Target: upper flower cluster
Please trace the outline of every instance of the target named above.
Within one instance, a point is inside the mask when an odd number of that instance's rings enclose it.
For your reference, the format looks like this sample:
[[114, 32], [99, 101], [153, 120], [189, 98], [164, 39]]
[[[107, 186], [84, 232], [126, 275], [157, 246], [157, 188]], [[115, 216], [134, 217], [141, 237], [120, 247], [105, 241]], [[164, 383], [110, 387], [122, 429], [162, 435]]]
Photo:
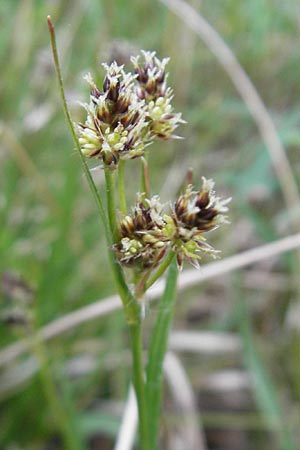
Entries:
[[158, 196], [146, 200], [140, 197], [130, 216], [126, 216], [121, 222], [120, 227], [121, 238], [119, 243], [115, 245], [114, 249], [121, 264], [138, 267], [142, 269], [149, 267], [155, 267], [160, 261], [169, 247], [176, 252], [178, 265], [181, 269], [184, 258], [197, 267], [201, 257], [199, 253], [203, 252], [216, 256], [219, 252], [208, 244], [203, 234], [216, 228], [222, 223], [227, 222], [225, 214], [228, 210], [227, 205], [230, 199], [223, 200], [216, 196], [214, 190], [214, 184], [212, 180], [208, 180], [203, 177], [202, 188], [198, 191], [193, 190], [193, 186], [189, 185], [186, 190], [175, 202], [167, 215], [164, 206], [160, 204]]
[[171, 102], [173, 98], [173, 90], [167, 86], [167, 81], [168, 75], [165, 70], [165, 68], [170, 58], [165, 58], [161, 61], [155, 56], [155, 52], [148, 52], [142, 51], [143, 60], [140, 63], [141, 55], [131, 58], [137, 77], [136, 93], [140, 99], [145, 101], [149, 126], [152, 134], [162, 139], [177, 138], [173, 133], [179, 123], [185, 123], [182, 119], [180, 113], [173, 113]]
[[103, 64], [106, 72], [101, 91], [96, 84], [90, 74], [85, 77], [91, 87], [90, 102], [84, 105], [87, 112], [87, 118], [84, 124], [80, 123], [76, 124], [76, 128], [82, 153], [87, 157], [93, 157], [102, 159], [105, 165], [116, 166], [120, 158], [125, 159], [131, 159], [143, 155], [146, 147], [152, 142], [155, 137], [165, 139], [177, 137], [172, 133], [182, 121], [180, 113], [174, 114], [171, 102], [173, 95], [172, 90], [166, 85], [167, 75], [164, 69], [169, 59], [165, 58], [161, 61], [155, 56], [155, 52], [148, 52], [142, 51], [143, 61], [139, 56], [132, 58], [135, 74], [125, 72], [123, 66], [118, 66], [114, 61], [111, 65]]

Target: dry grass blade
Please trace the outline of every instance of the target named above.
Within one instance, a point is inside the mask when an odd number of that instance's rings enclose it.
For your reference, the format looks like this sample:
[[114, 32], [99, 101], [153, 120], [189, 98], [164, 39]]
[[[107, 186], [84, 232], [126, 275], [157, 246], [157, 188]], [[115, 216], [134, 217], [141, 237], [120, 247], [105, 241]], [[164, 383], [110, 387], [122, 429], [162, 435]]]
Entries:
[[[208, 264], [203, 267], [200, 273], [193, 269], [185, 271], [179, 279], [178, 290], [180, 291], [198, 284], [202, 282], [248, 266], [265, 259], [273, 257], [300, 247], [300, 233], [299, 233], [265, 245], [261, 246], [219, 261]], [[58, 319], [47, 325], [40, 330], [40, 339], [48, 340], [73, 328], [81, 324], [97, 318], [111, 313], [121, 307], [121, 303], [117, 295], [103, 300], [97, 301], [76, 311], [66, 315]], [[0, 352], [0, 366], [8, 363], [30, 348], [30, 339], [19, 341], [7, 347]], [[148, 299], [152, 300], [159, 297], [163, 293], [164, 283], [159, 281], [154, 287], [149, 290]]]
[[208, 355], [214, 355], [217, 353], [224, 354], [237, 352], [241, 350], [241, 343], [239, 338], [236, 334], [210, 331], [197, 331], [175, 330], [170, 334], [169, 343], [169, 347], [176, 352], [184, 351], [200, 353]]
[[292, 170], [274, 124], [262, 100], [253, 84], [233, 53], [213, 27], [207, 22], [203, 16], [191, 6], [183, 0], [158, 0], [165, 5], [191, 28], [197, 34], [216, 57], [227, 73], [247, 107], [260, 132], [262, 138], [268, 150], [283, 194], [290, 213], [291, 223], [297, 226], [299, 222], [298, 217], [300, 199], [298, 188], [294, 178]]
[[[171, 332], [169, 339], [169, 349], [175, 352], [186, 352], [196, 354], [213, 355], [222, 354], [223, 356], [229, 354], [235, 354], [241, 352], [241, 343], [239, 337], [232, 333], [201, 331], [175, 330]], [[34, 357], [29, 357], [3, 370], [0, 375], [0, 397], [5, 396], [29, 380], [38, 370], [38, 364]], [[77, 376], [83, 373], [88, 373], [96, 369], [92, 359], [86, 358], [80, 364], [72, 366], [72, 362], [66, 370], [70, 376]], [[110, 370], [114, 370], [120, 365], [120, 360], [112, 356], [106, 360], [106, 367]], [[124, 361], [128, 360], [129, 356], [124, 356]]]
[[184, 369], [179, 359], [172, 351], [166, 354], [164, 362], [164, 373], [177, 407], [181, 412], [180, 427], [182, 430], [182, 449], [188, 448], [190, 450], [204, 450], [207, 448], [205, 443], [204, 434], [200, 428], [199, 414], [198, 413], [194, 393], [192, 387]]
[[[198, 417], [198, 413], [192, 388], [183, 368], [177, 356], [173, 353], [169, 352], [166, 356], [164, 364], [164, 370], [166, 378], [177, 407], [179, 408], [184, 419], [182, 437], [190, 450], [205, 450], [206, 448], [201, 430], [199, 430]], [[136, 400], [134, 392], [131, 386], [129, 391], [121, 426], [114, 450], [130, 450], [133, 448], [137, 427], [138, 420]]]
[[[187, 270], [179, 277], [179, 291], [198, 284], [199, 283], [222, 275], [251, 265], [259, 261], [273, 257], [280, 254], [300, 247], [300, 233], [287, 237], [269, 244], [264, 245], [218, 261], [202, 266], [200, 273], [194, 269]], [[162, 292], [163, 282], [159, 282], [150, 292], [151, 298], [157, 298], [160, 294]]]
[[[91, 304], [58, 319], [43, 327], [40, 331], [40, 338], [44, 340], [48, 340], [77, 326], [90, 320], [94, 317], [100, 317], [109, 314], [114, 311], [121, 308], [121, 303], [118, 296], [115, 295]], [[29, 349], [32, 344], [31, 339], [25, 339], [8, 346], [7, 348], [0, 352], [0, 365], [8, 363], [13, 360], [21, 354]]]
[[113, 450], [131, 450], [133, 447], [136, 434], [137, 430], [138, 420], [138, 414], [136, 398], [134, 390], [130, 385], [128, 397], [126, 403], [125, 410], [123, 416], [121, 425], [115, 446]]

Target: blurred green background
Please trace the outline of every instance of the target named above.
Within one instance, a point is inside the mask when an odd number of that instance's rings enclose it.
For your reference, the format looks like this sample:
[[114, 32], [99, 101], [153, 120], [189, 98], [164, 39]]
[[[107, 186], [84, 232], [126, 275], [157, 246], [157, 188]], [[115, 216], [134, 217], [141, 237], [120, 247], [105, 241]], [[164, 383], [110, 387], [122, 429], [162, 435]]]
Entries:
[[[87, 101], [90, 92], [82, 76], [90, 70], [100, 83], [103, 76], [101, 62], [116, 59], [127, 64], [129, 56], [142, 49], [156, 50], [159, 57], [171, 56], [169, 82], [175, 91], [174, 105], [188, 123], [178, 130], [185, 140], [154, 144], [149, 159], [152, 191], [166, 201], [174, 198], [189, 167], [194, 168], [194, 184], [200, 183], [202, 176], [215, 178], [218, 193], [233, 197], [230, 209], [230, 224], [213, 235], [213, 244], [222, 250], [223, 258], [290, 234], [293, 229], [268, 152], [248, 111], [219, 63], [195, 34], [177, 17], [158, 1], [142, 0], [43, 0], [1, 0], [0, 5], [0, 100], [1, 108], [0, 131], [0, 237], [1, 307], [0, 340], [2, 348], [33, 333], [34, 329], [115, 292], [108, 266], [103, 233], [92, 197], [85, 182], [63, 115], [51, 56], [46, 17], [50, 13], [56, 27], [58, 46], [67, 96], [74, 120], [84, 120], [84, 111], [77, 101]], [[174, 329], [231, 333], [241, 342], [242, 350], [230, 353], [203, 354], [179, 353], [196, 393], [209, 448], [222, 450], [299, 449], [300, 363], [299, 293], [297, 284], [299, 265], [294, 255], [287, 254], [279, 258], [268, 259], [252, 267], [202, 284], [179, 295]], [[31, 351], [2, 368], [0, 374], [0, 449], [9, 450], [62, 449], [58, 422], [65, 417], [83, 448], [111, 450], [119, 426], [122, 403], [126, 396], [129, 379], [126, 330], [121, 312], [80, 326], [52, 340], [43, 349], [33, 342]], [[213, 0], [190, 0], [191, 4], [215, 27], [236, 55], [258, 90], [272, 116], [299, 185], [300, 108], [299, 61], [299, 35], [300, 3], [295, 0]], [[132, 201], [138, 188], [139, 161], [133, 161], [127, 171], [128, 195]], [[166, 429], [176, 428], [176, 414], [166, 401], [163, 423]], [[157, 307], [152, 304], [144, 327], [149, 328]], [[56, 391], [59, 406], [49, 403], [52, 388]], [[97, 183], [102, 184], [102, 171], [96, 168], [94, 172]], [[44, 366], [42, 373], [36, 369], [36, 359]], [[225, 383], [212, 383], [217, 374]], [[165, 436], [165, 448], [173, 450]]]

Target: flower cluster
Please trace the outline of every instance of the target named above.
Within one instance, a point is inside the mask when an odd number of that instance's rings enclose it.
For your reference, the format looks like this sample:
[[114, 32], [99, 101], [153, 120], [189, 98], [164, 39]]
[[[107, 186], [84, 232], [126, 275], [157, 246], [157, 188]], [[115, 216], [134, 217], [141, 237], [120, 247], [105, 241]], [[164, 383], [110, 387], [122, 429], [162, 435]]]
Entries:
[[138, 83], [136, 89], [137, 94], [140, 99], [145, 101], [146, 105], [146, 113], [149, 123], [151, 132], [156, 136], [163, 139], [169, 139], [170, 137], [177, 138], [173, 133], [179, 123], [185, 123], [182, 119], [180, 113], [172, 113], [173, 109], [171, 103], [173, 96], [173, 90], [167, 86], [167, 79], [168, 75], [164, 70], [170, 58], [165, 58], [161, 61], [155, 56], [155, 52], [148, 52], [142, 51], [143, 61], [140, 63], [140, 55], [131, 58], [137, 77]]
[[175, 203], [171, 215], [171, 220], [168, 220], [168, 227], [167, 232], [171, 236], [172, 242], [172, 246], [177, 253], [177, 260], [180, 268], [184, 258], [198, 268], [198, 262], [202, 257], [198, 254], [202, 252], [216, 256], [219, 252], [207, 243], [203, 233], [216, 229], [221, 224], [227, 222], [227, 217], [223, 214], [228, 211], [227, 205], [231, 199], [222, 199], [215, 195], [213, 180], [208, 180], [203, 177], [203, 182], [200, 191], [194, 191], [192, 185], [188, 186], [185, 193], [180, 196]]
[[[82, 154], [87, 157], [101, 159], [105, 167], [116, 168], [120, 159], [132, 159], [143, 155], [147, 146], [151, 144], [155, 138], [163, 139], [176, 138], [174, 131], [183, 120], [180, 113], [174, 113], [172, 105], [173, 91], [167, 84], [168, 74], [165, 70], [170, 58], [159, 60], [154, 52], [142, 51], [140, 55], [131, 58], [133, 73], [127, 72], [114, 61], [111, 65], [103, 64], [106, 73], [101, 90], [95, 83], [91, 75], [87, 75], [86, 79], [91, 87], [90, 102], [83, 105], [88, 113], [85, 123], [77, 123], [76, 128]], [[126, 215], [119, 224], [119, 241], [114, 243], [113, 249], [121, 265], [134, 268], [138, 271], [149, 271], [160, 264], [168, 250], [176, 252], [178, 265], [181, 269], [184, 259], [197, 266], [203, 252], [216, 256], [219, 252], [206, 242], [204, 234], [214, 229], [222, 222], [226, 222], [227, 201], [215, 196], [213, 181], [204, 178], [200, 191], [195, 191], [192, 185], [188, 185], [185, 191], [168, 210], [160, 202], [158, 197], [146, 198], [146, 194], [139, 194], [137, 201], [130, 215]]]
[[216, 256], [219, 252], [207, 243], [203, 234], [216, 228], [222, 223], [226, 223], [228, 219], [224, 215], [228, 210], [227, 205], [230, 199], [223, 200], [216, 196], [214, 190], [214, 184], [212, 180], [208, 180], [203, 177], [203, 184], [199, 191], [193, 190], [193, 186], [189, 185], [186, 190], [175, 202], [168, 214], [164, 211], [166, 207], [161, 205], [157, 196], [150, 199], [144, 199], [140, 197], [130, 216], [126, 216], [121, 222], [120, 227], [121, 241], [113, 247], [121, 264], [137, 267], [144, 269], [150, 267], [154, 267], [160, 262], [168, 248], [176, 252], [178, 265], [181, 269], [184, 259], [198, 267], [198, 263], [201, 258], [200, 253], [206, 253]]
[[139, 195], [138, 201], [133, 209], [132, 214], [124, 217], [120, 224], [120, 234], [121, 238], [119, 243], [115, 245], [114, 249], [121, 264], [131, 267], [135, 267], [142, 270], [149, 267], [155, 267], [164, 255], [166, 249], [164, 231], [165, 222], [162, 215], [163, 207], [160, 203], [158, 195], [146, 200], [143, 196]]
[[88, 113], [85, 123], [77, 123], [76, 128], [79, 141], [83, 155], [89, 158], [100, 158], [106, 166], [115, 167], [120, 159], [131, 159], [143, 155], [147, 146], [152, 142], [155, 137], [166, 139], [177, 137], [172, 133], [182, 121], [181, 114], [174, 114], [171, 102], [173, 96], [172, 89], [166, 85], [167, 75], [164, 69], [169, 59], [165, 58], [161, 61], [155, 57], [155, 52], [143, 52], [143, 59], [142, 63], [139, 56], [132, 58], [135, 74], [125, 72], [123, 66], [119, 66], [114, 61], [111, 65], [103, 64], [106, 73], [101, 91], [93, 80], [90, 74], [85, 77], [91, 87], [90, 102], [83, 105]]

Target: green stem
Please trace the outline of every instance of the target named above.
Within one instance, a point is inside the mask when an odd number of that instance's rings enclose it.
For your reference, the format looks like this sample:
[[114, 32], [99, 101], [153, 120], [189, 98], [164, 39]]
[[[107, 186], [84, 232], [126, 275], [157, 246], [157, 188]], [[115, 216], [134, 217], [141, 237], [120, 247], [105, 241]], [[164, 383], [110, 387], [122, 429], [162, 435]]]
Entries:
[[110, 230], [113, 237], [113, 242], [116, 243], [119, 239], [119, 235], [117, 223], [117, 214], [115, 194], [115, 173], [111, 171], [109, 167], [105, 167], [104, 172], [105, 170], [106, 190], [107, 206], [109, 222]]
[[135, 389], [137, 400], [139, 416], [139, 424], [140, 446], [140, 450], [150, 450], [149, 443], [148, 425], [147, 416], [147, 408], [145, 388], [144, 369], [143, 363], [142, 342], [142, 338], [141, 323], [135, 324], [129, 326], [129, 331], [130, 335], [132, 356], [133, 384]]
[[119, 191], [120, 209], [123, 215], [126, 215], [127, 211], [126, 199], [125, 190], [125, 181], [124, 177], [125, 167], [125, 161], [121, 159], [120, 158], [118, 165], [118, 183]]
[[57, 50], [54, 27], [50, 16], [47, 17], [50, 35], [52, 50], [63, 106], [66, 118], [87, 179], [90, 188], [94, 196], [104, 227], [105, 235], [109, 249], [109, 260], [116, 283], [118, 292], [121, 298], [127, 323], [130, 331], [133, 360], [133, 375], [139, 409], [140, 423], [141, 450], [149, 450], [148, 445], [146, 411], [143, 371], [140, 320], [140, 307], [137, 301], [133, 297], [126, 283], [123, 272], [114, 254], [111, 250], [112, 244], [118, 240], [118, 231], [117, 227], [115, 197], [113, 176], [110, 170], [106, 168], [105, 173], [107, 185], [107, 189], [106, 193], [107, 197], [109, 221], [107, 219], [100, 195], [91, 175], [84, 157], [82, 153], [66, 101]]
[[156, 450], [159, 428], [160, 409], [162, 390], [162, 371], [164, 358], [167, 350], [168, 338], [173, 316], [176, 293], [177, 280], [178, 272], [176, 259], [173, 254], [173, 260], [170, 266], [167, 278], [166, 285], [159, 307], [158, 316], [151, 337], [146, 375], [146, 399], [148, 411], [148, 426], [150, 442], [150, 450]]
[[145, 291], [151, 287], [164, 273], [171, 263], [174, 257], [175, 254], [171, 249], [165, 257], [162, 262], [154, 273], [145, 284]]
[[143, 192], [145, 193], [147, 198], [150, 198], [150, 183], [149, 174], [148, 163], [146, 157], [147, 156], [145, 156], [141, 158], [142, 165], [141, 172], [141, 190], [142, 194]]
[[[120, 265], [116, 259], [115, 254], [110, 249], [109, 256], [111, 266], [117, 286], [117, 289], [122, 301], [126, 319], [128, 325], [139, 324], [140, 320], [140, 308], [137, 302], [131, 294], [127, 285]], [[117, 223], [117, 215], [115, 197], [115, 186], [114, 173], [107, 167], [105, 168], [106, 188], [107, 206], [108, 212], [110, 231], [113, 238], [113, 243], [118, 242], [119, 238], [119, 235]]]
[[80, 158], [82, 166], [90, 188], [94, 196], [99, 212], [101, 218], [104, 225], [105, 233], [107, 240], [111, 241], [109, 229], [105, 212], [100, 195], [96, 186], [92, 178], [89, 168], [83, 155], [81, 151], [80, 144], [77, 137], [74, 126], [67, 104], [60, 67], [57, 49], [55, 33], [54, 27], [50, 15], [47, 18], [52, 50], [53, 57], [58, 81], [60, 93], [64, 111], [70, 131], [72, 137], [75, 144], [75, 146]]
[[[85, 174], [90, 188], [94, 196], [98, 209], [101, 218], [103, 223], [106, 240], [109, 248], [111, 248], [113, 241], [108, 222], [102, 202], [99, 192], [94, 182], [82, 153], [67, 104], [64, 89], [57, 50], [56, 40], [54, 27], [50, 15], [47, 18], [53, 56], [63, 107], [67, 122], [76, 147]], [[109, 260], [117, 286], [117, 289], [123, 304], [127, 323], [137, 323], [139, 320], [139, 309], [131, 294], [125, 281], [123, 273], [111, 249], [109, 252]]]

